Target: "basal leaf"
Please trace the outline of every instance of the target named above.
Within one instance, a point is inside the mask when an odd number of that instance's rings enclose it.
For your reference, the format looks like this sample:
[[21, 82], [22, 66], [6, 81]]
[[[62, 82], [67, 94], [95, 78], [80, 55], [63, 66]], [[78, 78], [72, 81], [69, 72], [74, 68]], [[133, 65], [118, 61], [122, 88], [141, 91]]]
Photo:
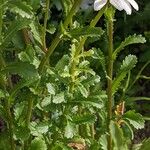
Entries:
[[137, 129], [141, 129], [144, 128], [144, 120], [141, 114], [137, 113], [134, 112], [136, 111], [131, 111], [131, 110], [127, 112], [126, 112], [123, 117], [125, 120], [129, 121], [129, 122], [133, 127]]
[[146, 39], [141, 35], [134, 35], [127, 37], [120, 45], [114, 52], [113, 55], [113, 59], [115, 60], [119, 52], [123, 50], [126, 46], [133, 44], [140, 43], [145, 43], [146, 41]]
[[97, 36], [95, 37], [99, 36], [99, 37], [105, 32], [99, 27], [79, 27], [81, 28], [77, 28], [70, 30], [68, 34], [72, 37], [74, 38], [78, 38], [82, 36], [91, 37]]
[[129, 55], [125, 57], [125, 60], [123, 60], [121, 67], [118, 74], [117, 75], [117, 76], [113, 81], [112, 89], [113, 93], [114, 94], [117, 90], [121, 83], [121, 81], [123, 81], [129, 71], [133, 68], [134, 68], [135, 64], [136, 66], [137, 60], [136, 56], [132, 55]]

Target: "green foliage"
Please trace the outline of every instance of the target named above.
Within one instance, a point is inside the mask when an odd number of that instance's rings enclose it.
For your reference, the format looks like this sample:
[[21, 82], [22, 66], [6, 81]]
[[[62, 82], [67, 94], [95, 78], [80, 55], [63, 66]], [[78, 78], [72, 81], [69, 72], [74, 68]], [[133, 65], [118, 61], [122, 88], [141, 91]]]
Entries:
[[110, 127], [110, 131], [114, 144], [114, 150], [118, 150], [122, 149], [127, 150], [127, 146], [124, 142], [124, 140], [123, 133], [121, 129], [117, 123], [113, 121], [111, 121], [110, 124], [109, 129]]
[[124, 119], [128, 121], [129, 121], [129, 122], [134, 128], [139, 129], [144, 128], [144, 119], [143, 119], [141, 114], [137, 113], [136, 113], [133, 111], [129, 111], [124, 114]]
[[41, 138], [37, 138], [39, 137], [35, 138], [33, 141], [32, 139], [31, 146], [30, 150], [47, 150], [47, 147], [44, 140]]
[[129, 56], [126, 56], [122, 63], [122, 64], [116, 78], [114, 79], [112, 87], [113, 95], [116, 91], [117, 92], [118, 89], [120, 85], [122, 80], [124, 80], [124, 79], [129, 71], [134, 68], [136, 63], [137, 63], [137, 59], [136, 56], [132, 55], [127, 55]]
[[130, 36], [125, 39], [114, 52], [113, 55], [113, 59], [115, 60], [118, 54], [119, 53], [127, 46], [132, 44], [141, 43], [145, 43], [146, 41], [146, 39], [141, 35], [132, 35], [134, 36]]
[[[140, 34], [127, 37], [114, 51], [113, 47], [116, 47], [125, 36], [134, 32], [133, 21], [127, 29], [122, 27], [127, 24], [126, 19], [122, 21], [119, 12], [116, 17], [117, 11], [109, 5], [105, 5], [101, 12], [93, 12], [93, 1], [71, 0], [52, 0], [48, 6], [47, 0], [21, 0], [1, 0], [0, 3], [0, 150], [19, 150], [23, 149], [32, 150], [45, 150], [49, 149], [54, 150], [90, 149], [95, 150], [107, 150], [110, 142], [113, 150], [127, 150], [134, 139], [134, 129], [140, 129], [144, 127], [144, 117], [131, 109], [136, 105], [131, 102], [138, 100], [150, 100], [143, 95], [139, 97], [133, 87], [142, 91], [140, 93], [146, 93], [148, 89], [144, 90], [138, 87], [143, 83], [142, 88], [149, 83], [149, 76], [145, 70], [147, 69], [149, 64], [148, 55], [146, 44], [137, 48], [132, 51], [132, 56], [127, 50], [123, 51], [127, 45], [140, 43], [144, 43], [149, 40], [149, 32], [147, 28], [141, 27], [146, 31], [140, 31], [145, 33], [146, 39]], [[137, 150], [147, 150], [149, 146], [149, 138], [137, 146]], [[125, 107], [126, 113], [120, 108], [122, 104], [115, 106], [119, 100], [127, 101]], [[148, 4], [144, 9], [143, 14], [147, 16]], [[136, 54], [139, 56], [141, 50], [142, 54], [138, 64]], [[139, 17], [137, 12], [136, 19], [145, 20]], [[121, 27], [121, 35], [119, 32], [119, 24]], [[139, 86], [137, 82], [139, 78], [141, 78]], [[119, 115], [115, 115], [114, 111], [118, 111]], [[137, 63], [137, 69], [132, 70]], [[121, 64], [120, 70], [116, 68]], [[128, 79], [125, 78], [130, 71]], [[112, 138], [112, 143], [107, 139]], [[141, 72], [136, 75], [139, 69]], [[117, 18], [117, 23], [113, 21]], [[111, 25], [115, 23], [115, 28]], [[126, 58], [121, 63], [122, 58]], [[143, 67], [142, 62], [146, 62]], [[107, 25], [106, 29], [103, 24]], [[103, 13], [106, 14], [102, 18]], [[147, 82], [142, 81], [147, 79]], [[112, 47], [112, 54], [110, 51]], [[125, 89], [123, 86], [125, 82]]]

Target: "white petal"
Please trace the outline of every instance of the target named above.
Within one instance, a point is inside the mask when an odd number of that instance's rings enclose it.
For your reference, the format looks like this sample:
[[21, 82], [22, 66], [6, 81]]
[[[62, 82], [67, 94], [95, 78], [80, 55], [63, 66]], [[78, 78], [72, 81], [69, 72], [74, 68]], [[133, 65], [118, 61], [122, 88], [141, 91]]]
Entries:
[[97, 11], [104, 7], [105, 4], [106, 6], [107, 0], [95, 0], [94, 5], [94, 10]]
[[134, 9], [138, 11], [139, 9], [139, 7], [137, 3], [133, 0], [127, 0], [133, 7]]
[[124, 0], [121, 1], [123, 9], [125, 10], [128, 15], [131, 15], [132, 11], [131, 5], [130, 5], [128, 1]]
[[120, 11], [123, 10], [122, 3], [121, 4], [120, 0], [110, 0], [110, 2], [114, 7]]

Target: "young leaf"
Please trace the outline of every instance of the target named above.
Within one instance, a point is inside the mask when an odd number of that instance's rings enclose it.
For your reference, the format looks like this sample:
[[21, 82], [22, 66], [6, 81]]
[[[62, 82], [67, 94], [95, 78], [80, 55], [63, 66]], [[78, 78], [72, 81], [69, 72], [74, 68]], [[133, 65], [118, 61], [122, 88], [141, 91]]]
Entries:
[[114, 150], [127, 150], [125, 143], [124, 145], [123, 133], [121, 129], [117, 123], [113, 121], [111, 121], [109, 126], [111, 135], [113, 140], [114, 146]]
[[127, 46], [132, 44], [141, 43], [145, 43], [146, 41], [147, 40], [143, 37], [141, 36], [143, 35], [134, 35], [127, 37], [120, 45], [114, 52], [113, 55], [113, 59], [115, 60], [119, 52], [125, 48]]
[[47, 147], [45, 142], [42, 138], [38, 137], [36, 137], [33, 141], [32, 139], [31, 146], [30, 150], [47, 150]]
[[99, 27], [79, 27], [81, 28], [77, 28], [70, 30], [68, 34], [72, 37], [74, 38], [78, 38], [82, 36], [91, 37], [97, 36], [95, 37], [99, 36], [99, 37], [105, 32]]
[[129, 71], [133, 68], [134, 68], [135, 64], [137, 63], [137, 59], [136, 56], [132, 55], [129, 55], [125, 57], [125, 61], [124, 59], [118, 74], [116, 78], [114, 79], [112, 87], [113, 94], [116, 92], [121, 83], [121, 81], [123, 81]]
[[144, 128], [144, 120], [141, 114], [137, 113], [134, 112], [136, 111], [131, 111], [131, 110], [127, 112], [126, 112], [123, 117], [125, 120], [129, 121], [132, 126], [133, 124], [133, 127], [137, 129], [141, 129]]

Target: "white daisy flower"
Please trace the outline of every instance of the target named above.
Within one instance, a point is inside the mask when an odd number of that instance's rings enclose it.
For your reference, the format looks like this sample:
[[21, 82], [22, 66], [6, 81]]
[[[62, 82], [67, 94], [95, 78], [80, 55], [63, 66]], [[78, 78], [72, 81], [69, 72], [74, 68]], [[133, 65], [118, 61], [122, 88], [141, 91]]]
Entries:
[[[110, 0], [110, 2], [114, 7], [120, 11], [123, 10], [125, 10], [128, 15], [131, 15], [132, 11], [131, 5], [135, 10], [139, 11], [137, 10], [139, 10], [139, 6], [138, 5], [135, 1], [136, 0]], [[108, 0], [95, 0], [94, 5], [94, 10], [97, 11], [104, 7], [106, 4]]]

